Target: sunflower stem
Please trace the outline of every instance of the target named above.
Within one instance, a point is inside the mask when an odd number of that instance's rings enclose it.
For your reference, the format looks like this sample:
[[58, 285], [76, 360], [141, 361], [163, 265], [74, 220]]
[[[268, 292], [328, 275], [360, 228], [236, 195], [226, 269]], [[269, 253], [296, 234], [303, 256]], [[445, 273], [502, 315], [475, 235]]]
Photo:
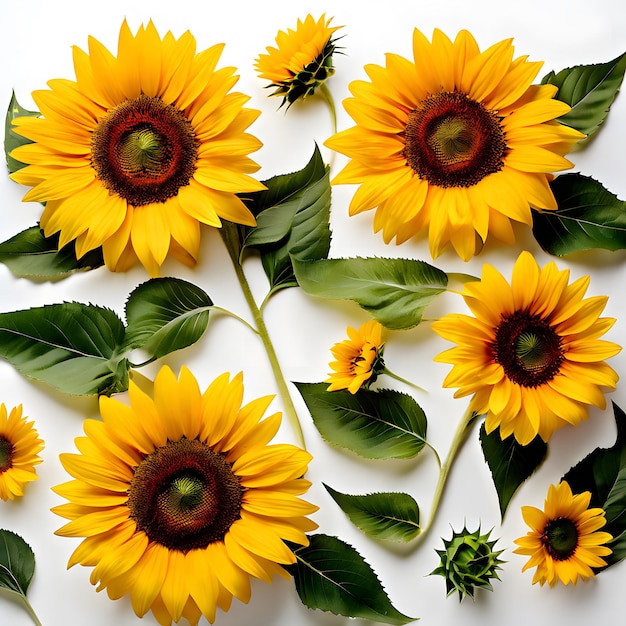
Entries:
[[[337, 133], [337, 118], [336, 109], [333, 97], [325, 82], [323, 82], [319, 88], [319, 92], [327, 104], [330, 112], [332, 128], [332, 133], [333, 135]], [[331, 156], [330, 156], [328, 165], [330, 170], [334, 161], [335, 153], [334, 151], [331, 151]]]
[[220, 230], [221, 236], [230, 257], [242, 291], [251, 313], [256, 327], [255, 331], [259, 336], [264, 346], [287, 417], [302, 448], [306, 449], [304, 437], [297, 413], [294, 405], [275, 350], [267, 329], [262, 313], [255, 300], [241, 263], [241, 247], [237, 225], [230, 222], [224, 221]]
[[247, 321], [233, 312], [228, 309], [215, 305], [211, 305], [211, 309], [218, 311], [227, 315], [237, 320], [250, 329], [254, 333], [258, 335], [259, 331], [252, 325]]
[[26, 596], [21, 593], [17, 594], [22, 601], [24, 605], [26, 610], [32, 619], [36, 626], [42, 626], [42, 624]]
[[472, 424], [478, 415], [470, 409], [468, 409], [459, 423], [453, 438], [446, 458], [440, 468], [439, 475], [432, 501], [429, 518], [416, 539], [416, 542], [420, 542], [425, 538], [432, 526], [437, 514], [450, 471], [458, 454], [462, 447], [470, 431]]
[[387, 376], [405, 384], [419, 391], [425, 392], [427, 391], [423, 388], [400, 376], [389, 370], [386, 366], [381, 374], [387, 375]]

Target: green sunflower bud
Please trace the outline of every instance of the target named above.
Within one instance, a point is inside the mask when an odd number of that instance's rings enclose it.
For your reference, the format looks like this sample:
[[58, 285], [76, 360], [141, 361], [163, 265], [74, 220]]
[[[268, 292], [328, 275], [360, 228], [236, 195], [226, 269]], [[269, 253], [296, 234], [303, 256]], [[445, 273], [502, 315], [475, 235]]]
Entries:
[[453, 535], [450, 541], [443, 539], [444, 545], [444, 550], [436, 550], [441, 560], [440, 564], [430, 575], [442, 575], [446, 581], [447, 597], [457, 591], [461, 602], [466, 595], [474, 598], [474, 588], [484, 588], [492, 591], [491, 579], [499, 579], [497, 572], [503, 562], [499, 557], [503, 550], [494, 551], [494, 547], [497, 540], [489, 541], [491, 531], [481, 536], [479, 527], [475, 532], [470, 533], [465, 526], [462, 532], [456, 533], [453, 529]]

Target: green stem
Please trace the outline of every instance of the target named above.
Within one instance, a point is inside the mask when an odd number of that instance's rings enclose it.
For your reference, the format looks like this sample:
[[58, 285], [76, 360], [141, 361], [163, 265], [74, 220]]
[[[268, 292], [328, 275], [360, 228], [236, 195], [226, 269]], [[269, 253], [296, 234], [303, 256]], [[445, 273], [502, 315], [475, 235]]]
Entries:
[[277, 356], [261, 311], [257, 305], [244, 272], [240, 259], [240, 243], [237, 225], [224, 220], [220, 233], [230, 257], [245, 299], [252, 315], [256, 329], [255, 332], [259, 335], [264, 347], [273, 373], [286, 414], [301, 447], [306, 449], [302, 428]]
[[459, 424], [452, 440], [447, 457], [441, 466], [439, 475], [432, 501], [429, 518], [416, 539], [416, 542], [421, 542], [425, 537], [431, 528], [436, 517], [449, 474], [457, 455], [461, 449], [469, 433], [472, 424], [477, 416], [474, 412], [468, 409]]
[[426, 393], [426, 390], [419, 386], [396, 374], [390, 370], [386, 366], [382, 373], [415, 389]]
[[243, 325], [247, 326], [250, 330], [256, 334], [259, 334], [257, 329], [244, 319], [227, 309], [216, 305], [211, 305], [211, 309], [215, 310], [230, 316], [242, 323]]
[[[336, 109], [332, 95], [325, 82], [323, 82], [319, 88], [319, 93], [324, 99], [328, 106], [330, 113], [331, 117], [332, 129], [332, 134], [336, 134], [338, 126], [337, 125], [337, 120]], [[329, 159], [329, 164], [328, 162], [329, 169], [332, 169], [332, 165], [334, 161], [335, 151], [333, 150]]]

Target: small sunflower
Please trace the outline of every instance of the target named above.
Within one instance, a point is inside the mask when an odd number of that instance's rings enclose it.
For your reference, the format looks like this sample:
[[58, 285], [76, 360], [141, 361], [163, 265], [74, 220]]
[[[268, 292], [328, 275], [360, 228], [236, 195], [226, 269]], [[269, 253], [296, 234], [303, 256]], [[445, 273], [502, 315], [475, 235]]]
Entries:
[[56, 79], [48, 82], [49, 89], [32, 93], [42, 117], [25, 117], [14, 120], [15, 131], [33, 142], [15, 149], [11, 156], [28, 166], [12, 174], [14, 181], [32, 187], [23, 200], [46, 203], [40, 222], [46, 236], [60, 232], [59, 248], [74, 240], [77, 257], [101, 246], [108, 269], [122, 272], [138, 259], [154, 277], [169, 254], [190, 266], [197, 262], [201, 223], [219, 228], [222, 219], [253, 226], [255, 219], [236, 194], [265, 188], [249, 175], [260, 168], [247, 154], [260, 148], [261, 142], [246, 131], [260, 112], [242, 107], [249, 98], [230, 90], [238, 79], [231, 67], [216, 69], [224, 45], [216, 45], [196, 54], [196, 40], [188, 31], [177, 39], [169, 31], [162, 40], [151, 21], [133, 36], [125, 20], [120, 31], [117, 58], [95, 39], [89, 38], [89, 54], [74, 47], [75, 80]]
[[44, 448], [44, 442], [40, 439], [32, 421], [27, 421], [26, 417], [22, 417], [22, 406], [14, 407], [8, 414], [5, 404], [1, 402], [0, 407], [0, 498], [5, 501], [23, 496], [25, 484], [38, 479], [34, 466], [42, 462], [39, 452]]
[[385, 371], [384, 361], [382, 360], [384, 343], [382, 339], [382, 325], [375, 320], [371, 320], [361, 325], [357, 330], [352, 327], [347, 328], [348, 339], [335, 344], [330, 350], [336, 360], [328, 364], [333, 371], [325, 382], [330, 384], [327, 391], [346, 389], [354, 395], [362, 386], [366, 388], [376, 380], [379, 374]]
[[303, 21], [298, 18], [296, 30], [279, 31], [276, 37], [276, 47], [266, 47], [267, 54], [260, 54], [256, 60], [255, 66], [260, 78], [271, 81], [269, 87], [275, 88], [271, 95], [283, 96], [282, 106], [286, 103], [290, 106], [298, 99], [310, 96], [329, 78], [334, 74], [335, 70], [332, 64], [332, 56], [336, 50], [334, 33], [342, 27], [330, 27], [331, 18], [327, 19], [324, 13], [317, 21], [309, 14]]
[[613, 539], [609, 533], [598, 530], [606, 524], [605, 511], [601, 508], [589, 508], [591, 495], [588, 491], [581, 494], [573, 495], [569, 484], [564, 481], [555, 486], [550, 485], [543, 511], [533, 506], [522, 506], [522, 515], [531, 530], [527, 535], [514, 541], [519, 547], [512, 552], [531, 557], [521, 571], [536, 567], [532, 582], [553, 586], [559, 581], [565, 585], [596, 576], [593, 568], [600, 568], [608, 564], [600, 557], [611, 555], [612, 550], [604, 544]]
[[67, 567], [77, 564], [93, 567], [91, 581], [115, 600], [129, 593], [134, 612], [140, 617], [151, 610], [159, 623], [165, 626], [184, 618], [195, 626], [203, 615], [212, 624], [218, 607], [227, 612], [233, 597], [247, 603], [251, 595], [250, 576], [271, 582], [273, 575], [290, 576], [282, 566], [295, 563], [295, 556], [285, 542], [308, 545], [307, 533], [318, 526], [306, 517], [318, 508], [299, 498], [311, 485], [303, 477], [311, 457], [306, 451], [288, 444], [267, 445], [279, 428], [281, 417], [278, 412], [260, 421], [272, 398], [262, 397], [242, 406], [243, 390], [242, 376], [220, 375], [202, 394], [191, 372], [183, 367], [178, 378], [165, 366], [156, 374], [153, 399], [144, 393], [131, 380], [129, 391], [130, 406], [104, 396], [100, 401], [102, 420], [85, 420], [85, 436], [75, 439], [79, 454], [61, 454], [62, 465], [74, 479], [53, 489], [70, 502], [56, 507], [52, 511], [71, 521], [56, 532], [63, 537], [85, 537], [71, 557]]
[[374, 231], [381, 231], [387, 244], [395, 237], [398, 245], [427, 229], [431, 254], [435, 259], [449, 243], [463, 260], [470, 260], [490, 234], [510, 244], [515, 240], [510, 220], [532, 225], [531, 209], [557, 210], [556, 201], [548, 184], [553, 173], [572, 166], [564, 156], [584, 135], [554, 120], [569, 111], [569, 105], [554, 99], [558, 88], [550, 85], [531, 85], [542, 65], [523, 56], [513, 59], [514, 48], [509, 38], [481, 52], [472, 34], [462, 29], [453, 42], [436, 28], [431, 42], [415, 28], [413, 38], [413, 62], [395, 54], [386, 54], [386, 67], [371, 64], [364, 67], [370, 81], [353, 81], [349, 88], [354, 97], [344, 100], [344, 106], [357, 125], [333, 136], [324, 144], [352, 159], [334, 179], [333, 184], [359, 184], [349, 208], [350, 216], [375, 208]]
[[521, 445], [528, 445], [538, 434], [546, 443], [554, 431], [568, 423], [574, 425], [588, 417], [587, 404], [604, 408], [606, 403], [603, 391], [615, 388], [619, 375], [603, 361], [622, 350], [619, 345], [599, 338], [611, 328], [616, 319], [599, 317], [609, 299], [605, 296], [584, 298], [589, 282], [588, 275], [568, 284], [569, 270], [559, 271], [553, 261], [541, 269], [530, 252], [522, 252], [514, 265], [511, 284], [492, 266], [484, 264], [481, 281], [466, 283], [462, 296], [474, 316], [449, 314], [432, 324], [434, 329], [442, 337], [458, 345], [436, 356], [435, 361], [454, 365], [443, 382], [443, 387], [458, 387], [454, 397], [473, 395], [469, 409], [478, 414], [486, 414], [485, 426], [488, 433], [499, 427], [502, 440], [512, 434]]

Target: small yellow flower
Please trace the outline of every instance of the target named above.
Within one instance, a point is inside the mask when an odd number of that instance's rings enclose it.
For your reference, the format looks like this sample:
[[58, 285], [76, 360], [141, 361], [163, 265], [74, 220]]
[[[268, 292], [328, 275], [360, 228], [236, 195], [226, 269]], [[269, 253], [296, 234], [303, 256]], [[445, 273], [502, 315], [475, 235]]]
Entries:
[[44, 442], [39, 438], [33, 422], [26, 421], [26, 417], [22, 417], [22, 405], [12, 408], [9, 415], [4, 403], [0, 403], [0, 498], [5, 501], [23, 496], [25, 484], [38, 479], [34, 466], [42, 462], [39, 453], [44, 447]]
[[347, 328], [348, 339], [336, 344], [330, 349], [336, 360], [328, 364], [333, 371], [325, 382], [330, 384], [327, 391], [346, 389], [354, 395], [361, 387], [367, 387], [375, 381], [378, 375], [385, 370], [384, 363], [382, 359], [384, 343], [382, 339], [382, 325], [375, 320], [370, 320], [356, 329], [352, 327]]
[[612, 550], [605, 545], [613, 538], [608, 532], [598, 532], [606, 523], [605, 512], [602, 508], [589, 508], [591, 492], [573, 495], [569, 484], [564, 481], [555, 486], [550, 485], [543, 511], [533, 506], [522, 506], [522, 515], [531, 530], [527, 535], [514, 541], [519, 547], [513, 553], [531, 557], [521, 571], [536, 567], [532, 582], [553, 586], [559, 581], [565, 585], [596, 576], [593, 569], [602, 567], [608, 564], [601, 557], [611, 554]]
[[619, 375], [603, 361], [621, 351], [619, 344], [599, 339], [614, 325], [615, 319], [600, 317], [608, 299], [606, 296], [584, 297], [590, 278], [582, 277], [568, 285], [569, 270], [559, 271], [553, 261], [541, 269], [530, 252], [522, 252], [515, 263], [510, 284], [494, 267], [485, 263], [480, 281], [466, 283], [462, 295], [474, 317], [462, 314], [450, 314], [433, 323], [433, 328], [440, 336], [458, 345], [437, 356], [434, 360], [454, 366], [443, 382], [444, 387], [458, 387], [454, 397], [472, 396], [470, 409], [477, 414], [486, 414], [486, 429], [488, 434], [498, 427], [503, 440], [512, 434], [521, 445], [528, 445], [538, 434], [546, 443], [554, 431], [569, 423], [575, 425], [588, 417], [588, 405], [606, 407], [604, 391], [615, 388]]
[[276, 47], [266, 47], [267, 54], [260, 54], [255, 63], [255, 67], [261, 78], [271, 81], [269, 87], [275, 88], [271, 95], [283, 96], [282, 107], [286, 102], [289, 106], [297, 100], [311, 95], [335, 72], [332, 62], [332, 56], [336, 49], [333, 34], [342, 27], [330, 27], [331, 18], [327, 19], [323, 14], [317, 21], [309, 14], [303, 21], [298, 18], [296, 30], [279, 31], [276, 37]]

